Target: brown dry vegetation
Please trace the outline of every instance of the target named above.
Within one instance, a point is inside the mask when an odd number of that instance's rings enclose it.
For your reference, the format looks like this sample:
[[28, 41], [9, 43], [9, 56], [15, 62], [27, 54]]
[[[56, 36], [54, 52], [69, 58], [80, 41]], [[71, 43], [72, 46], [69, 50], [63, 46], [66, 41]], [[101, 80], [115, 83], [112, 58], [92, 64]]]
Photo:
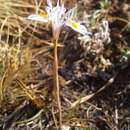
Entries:
[[[67, 9], [74, 7], [77, 3], [78, 12], [77, 10], [77, 17], [84, 22], [83, 22], [93, 34], [90, 41], [86, 41], [86, 38], [66, 27], [62, 31], [59, 41], [61, 45], [58, 50], [59, 62], [60, 97], [61, 99], [64, 130], [130, 130], [130, 49], [130, 4], [129, 0], [108, 0], [105, 6], [101, 6], [100, 2], [106, 0], [78, 0], [80, 1], [72, 0], [73, 1], [66, 0], [65, 5]], [[27, 16], [35, 12], [42, 12], [46, 5], [46, 0], [0, 0], [0, 129], [3, 130], [56, 130], [58, 126], [58, 108], [56, 102], [53, 98], [53, 68], [52, 70], [53, 62], [53, 49], [51, 41], [52, 41], [52, 34], [50, 26], [40, 23], [27, 20]], [[100, 28], [105, 28], [103, 24], [103, 20], [108, 21], [110, 29], [109, 29], [111, 41], [109, 43], [109, 33], [108, 38], [104, 39], [102, 35], [96, 39], [96, 35], [101, 33]], [[104, 12], [100, 10], [104, 8]]]

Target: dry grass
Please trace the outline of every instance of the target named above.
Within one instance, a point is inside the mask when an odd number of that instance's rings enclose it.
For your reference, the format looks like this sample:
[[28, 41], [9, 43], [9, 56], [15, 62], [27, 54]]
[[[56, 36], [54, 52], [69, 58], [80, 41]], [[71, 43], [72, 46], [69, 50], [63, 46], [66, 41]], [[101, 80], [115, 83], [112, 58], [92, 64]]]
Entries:
[[2, 103], [6, 100], [4, 98], [9, 96], [12, 92], [14, 96], [15, 94], [14, 99], [19, 95], [18, 91], [21, 88], [17, 89], [17, 85], [11, 85], [13, 80], [17, 77], [23, 78], [24, 76], [24, 80], [26, 78], [26, 74], [28, 73], [30, 69], [31, 55], [31, 51], [29, 48], [29, 44], [30, 38], [27, 38], [26, 34], [32, 36], [31, 31], [32, 33], [33, 29], [30, 25], [30, 24], [26, 19], [26, 18], [30, 13], [32, 11], [38, 11], [41, 4], [36, 1], [28, 0], [22, 1], [24, 0], [18, 0], [20, 1], [14, 0], [0, 0], [0, 82], [0, 96], [1, 98], [0, 103], [1, 107], [3, 107]]

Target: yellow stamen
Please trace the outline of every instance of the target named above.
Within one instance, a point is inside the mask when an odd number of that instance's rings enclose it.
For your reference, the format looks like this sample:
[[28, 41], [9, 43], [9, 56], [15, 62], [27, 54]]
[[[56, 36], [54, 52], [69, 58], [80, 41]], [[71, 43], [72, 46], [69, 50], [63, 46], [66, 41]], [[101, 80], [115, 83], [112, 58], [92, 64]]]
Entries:
[[39, 15], [44, 18], [48, 18], [48, 14], [46, 12], [42, 11]]
[[71, 27], [78, 28], [78, 24], [71, 20], [70, 21], [70, 24], [73, 26]]

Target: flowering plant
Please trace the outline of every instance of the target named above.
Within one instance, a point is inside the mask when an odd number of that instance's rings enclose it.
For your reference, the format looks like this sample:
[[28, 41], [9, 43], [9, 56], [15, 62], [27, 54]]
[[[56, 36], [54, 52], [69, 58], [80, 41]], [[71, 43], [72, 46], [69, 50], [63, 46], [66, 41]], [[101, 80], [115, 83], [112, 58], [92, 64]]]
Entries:
[[61, 108], [60, 93], [59, 83], [58, 70], [58, 57], [57, 53], [58, 41], [60, 33], [62, 26], [66, 25], [66, 26], [70, 27], [75, 31], [81, 33], [82, 35], [89, 34], [85, 26], [80, 24], [80, 23], [75, 21], [74, 18], [75, 10], [74, 8], [67, 11], [65, 7], [64, 8], [64, 4], [59, 2], [59, 0], [57, 2], [56, 6], [53, 6], [51, 0], [47, 0], [47, 5], [49, 5], [45, 8], [45, 12], [44, 12], [40, 14], [30, 14], [32, 15], [28, 16], [28, 19], [37, 21], [45, 23], [51, 23], [52, 27], [53, 35], [54, 53], [54, 70], [53, 68], [54, 74], [54, 98], [56, 93], [57, 102], [59, 111], [59, 130], [61, 130], [62, 124], [62, 112]]

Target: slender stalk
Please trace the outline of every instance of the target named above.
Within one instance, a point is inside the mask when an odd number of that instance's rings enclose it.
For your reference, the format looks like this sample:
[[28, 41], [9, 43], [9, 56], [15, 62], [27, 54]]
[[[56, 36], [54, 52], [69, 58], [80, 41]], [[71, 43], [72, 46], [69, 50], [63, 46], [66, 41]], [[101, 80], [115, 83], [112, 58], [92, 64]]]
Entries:
[[58, 51], [57, 53], [58, 44], [58, 40], [57, 38], [54, 42], [54, 88], [55, 86], [54, 90], [56, 93], [57, 103], [59, 111], [59, 130], [61, 130], [62, 122], [62, 112], [61, 107], [60, 92], [59, 84], [58, 71], [58, 53], [57, 55]]

